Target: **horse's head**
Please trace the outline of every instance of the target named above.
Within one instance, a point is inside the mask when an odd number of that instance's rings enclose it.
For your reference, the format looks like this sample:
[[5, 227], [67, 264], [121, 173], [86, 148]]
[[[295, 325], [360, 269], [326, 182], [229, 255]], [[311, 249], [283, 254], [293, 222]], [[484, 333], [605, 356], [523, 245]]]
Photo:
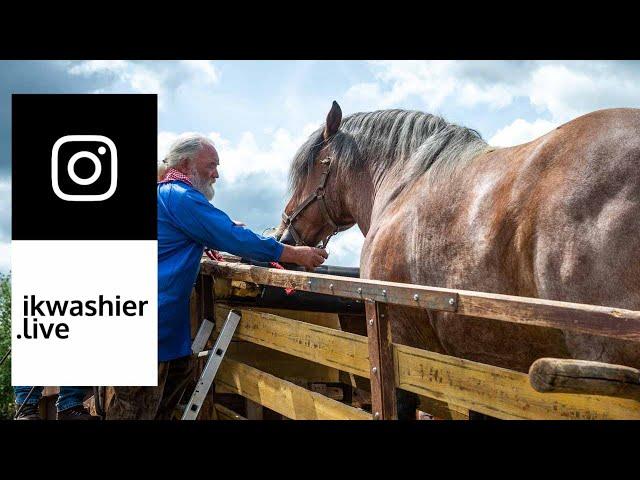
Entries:
[[286, 206], [278, 230], [281, 242], [292, 245], [325, 246], [331, 236], [354, 225], [355, 221], [344, 206], [341, 183], [338, 173], [338, 162], [331, 142], [339, 132], [343, 114], [338, 104], [334, 101], [328, 114], [324, 127], [313, 133], [307, 141], [297, 152], [291, 167], [290, 184], [293, 194]]

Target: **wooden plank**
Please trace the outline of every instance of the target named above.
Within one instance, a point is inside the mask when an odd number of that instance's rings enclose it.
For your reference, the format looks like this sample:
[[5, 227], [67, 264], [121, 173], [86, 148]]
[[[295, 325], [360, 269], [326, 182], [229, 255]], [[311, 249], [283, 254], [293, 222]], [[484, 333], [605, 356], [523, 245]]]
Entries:
[[398, 372], [398, 387], [418, 394], [447, 402], [494, 417], [506, 419], [640, 419], [640, 403], [632, 400], [590, 395], [578, 395], [536, 392], [529, 384], [528, 375], [521, 373], [401, 345], [394, 344], [394, 356]]
[[245, 397], [245, 402], [246, 416], [247, 420], [264, 420], [263, 413], [263, 407], [262, 405], [251, 400]]
[[[455, 311], [456, 303], [456, 296], [455, 291], [430, 287], [416, 286], [409, 291], [406, 284], [357, 279], [345, 277], [288, 270], [281, 270], [244, 264], [204, 260], [201, 264], [201, 272], [219, 277], [242, 281], [312, 292], [365, 300], [372, 300], [446, 311]], [[418, 293], [418, 300], [413, 299]]]
[[338, 314], [332, 313], [316, 312], [300, 310], [282, 309], [259, 307], [248, 307], [249, 310], [267, 313], [307, 323], [334, 329], [341, 330]]
[[231, 391], [262, 405], [288, 418], [303, 420], [366, 420], [371, 419], [371, 415], [366, 412], [325, 397], [320, 394], [313, 392], [244, 364], [235, 361], [229, 358], [225, 358], [221, 365], [216, 378], [216, 383], [224, 387], [224, 391]]
[[[236, 330], [234, 338], [250, 342], [299, 357], [308, 360], [365, 377], [369, 377], [370, 368], [367, 338], [362, 336], [334, 329], [290, 319], [275, 315], [242, 309], [242, 318]], [[224, 315], [225, 307], [217, 307], [217, 313]], [[217, 325], [215, 329], [220, 330], [221, 325]]]
[[336, 382], [339, 378], [339, 370], [282, 352], [246, 341], [233, 341], [228, 350], [231, 358], [273, 375], [291, 382], [295, 384], [304, 386], [307, 382]]
[[640, 342], [640, 311], [514, 296], [371, 280], [359, 279], [294, 271], [271, 269], [243, 264], [206, 260], [201, 263], [201, 271], [206, 274], [263, 284], [333, 295], [445, 311], [455, 312], [459, 314], [522, 324], [576, 331]]
[[523, 297], [476, 292], [458, 291], [459, 297], [457, 314], [487, 318], [516, 323], [566, 330], [570, 330], [632, 341], [640, 342], [640, 312], [623, 309]]
[[368, 329], [368, 342], [369, 348], [372, 410], [374, 419], [388, 420], [397, 419], [397, 403], [395, 389], [395, 372], [390, 321], [386, 312], [386, 305], [371, 301], [366, 301], [365, 304]]
[[465, 408], [449, 403], [444, 402], [422, 395], [418, 395], [419, 402], [418, 409], [435, 417], [442, 420], [468, 420], [469, 414], [469, 410]]
[[216, 412], [219, 420], [246, 420], [248, 419], [238, 414], [232, 410], [218, 403], [215, 403], [214, 406]]

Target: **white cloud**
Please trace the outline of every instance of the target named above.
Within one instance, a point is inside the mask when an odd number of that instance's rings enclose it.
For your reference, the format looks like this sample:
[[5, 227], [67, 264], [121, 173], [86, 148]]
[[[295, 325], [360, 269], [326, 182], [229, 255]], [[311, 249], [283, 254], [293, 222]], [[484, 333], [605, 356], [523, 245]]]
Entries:
[[[155, 66], [136, 62], [119, 60], [88, 60], [73, 65], [67, 70], [71, 75], [90, 76], [101, 75], [106, 77], [113, 82], [113, 87], [121, 88], [125, 86], [134, 91], [140, 93], [159, 93], [163, 91], [163, 80], [165, 75], [163, 71]], [[103, 87], [102, 92], [107, 91]]]
[[[211, 132], [205, 135], [211, 139], [216, 146], [220, 159], [219, 172], [224, 181], [233, 183], [243, 176], [256, 173], [260, 173], [278, 179], [279, 183], [285, 184], [290, 163], [295, 153], [312, 131], [318, 126], [310, 124], [303, 127], [300, 132], [294, 134], [283, 128], [264, 130], [269, 140], [266, 145], [259, 145], [253, 132], [247, 131], [243, 132], [238, 142], [233, 143], [217, 132]], [[193, 132], [169, 132], [165, 131], [158, 134], [158, 159], [164, 158], [171, 144], [181, 135]]]
[[520, 118], [510, 124], [499, 130], [487, 141], [490, 145], [503, 147], [514, 146], [531, 141], [545, 134], [559, 126], [560, 122], [550, 121], [542, 119], [536, 119], [532, 123]]
[[356, 225], [350, 229], [337, 235], [331, 239], [327, 247], [329, 253], [329, 257], [326, 263], [330, 265], [336, 265], [352, 267], [359, 267], [360, 263], [360, 255], [365, 238]]
[[533, 71], [527, 89], [528, 96], [532, 104], [542, 110], [547, 110], [556, 121], [564, 122], [581, 115], [598, 109], [616, 107], [640, 107], [640, 82], [638, 82], [638, 71], [632, 72], [618, 68], [615, 62], [603, 62], [590, 65], [578, 64], [555, 64], [543, 65]]
[[11, 217], [11, 184], [10, 180], [0, 180], [0, 242], [6, 239], [10, 239]]
[[10, 243], [11, 242], [0, 242], [0, 273], [6, 274], [10, 272], [11, 266]]
[[69, 72], [73, 75], [90, 75], [98, 73], [108, 72], [120, 74], [128, 69], [129, 62], [121, 60], [93, 60], [89, 61], [84, 61], [78, 64], [75, 64], [69, 68]]
[[219, 72], [212, 61], [204, 60], [184, 60], [180, 62], [196, 74], [196, 78], [208, 84], [213, 84], [218, 82], [219, 78]]
[[91, 60], [68, 64], [68, 74], [87, 77], [102, 77], [107, 85], [94, 90], [94, 93], [121, 93], [125, 92], [146, 93], [154, 93], [159, 95], [159, 108], [163, 109], [166, 103], [167, 98], [176, 93], [177, 90], [185, 88], [191, 91], [199, 87], [205, 87], [217, 83], [221, 77], [216, 66], [212, 61], [202, 60], [166, 61], [154, 61]]
[[514, 85], [501, 81], [490, 81], [487, 77], [487, 62], [425, 61], [370, 61], [378, 82], [359, 83], [350, 87], [345, 96], [350, 101], [357, 103], [372, 104], [379, 108], [398, 106], [409, 97], [414, 96], [420, 97], [428, 111], [438, 110], [446, 101], [450, 100], [458, 104], [469, 107], [482, 103], [494, 108], [500, 108], [511, 103], [518, 90]]
[[597, 109], [616, 107], [640, 107], [640, 83], [638, 77], [640, 70], [640, 62], [593, 61], [589, 62], [577, 61], [569, 62], [547, 61], [471, 61], [467, 62], [447, 61], [370, 61], [376, 81], [359, 83], [350, 87], [344, 98], [357, 105], [372, 108], [402, 107], [402, 103], [415, 96], [421, 99], [427, 111], [436, 111], [444, 105], [456, 105], [467, 108], [485, 104], [489, 109], [500, 109], [512, 104], [516, 98], [525, 98], [542, 115], [556, 122], [563, 122]]

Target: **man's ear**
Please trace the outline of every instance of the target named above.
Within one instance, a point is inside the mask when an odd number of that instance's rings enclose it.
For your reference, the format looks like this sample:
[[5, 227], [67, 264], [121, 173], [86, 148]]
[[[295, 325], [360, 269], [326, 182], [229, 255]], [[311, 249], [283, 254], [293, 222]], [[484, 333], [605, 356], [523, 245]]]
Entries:
[[341, 123], [342, 117], [342, 112], [340, 107], [336, 101], [333, 101], [332, 106], [327, 116], [325, 127], [323, 135], [324, 140], [328, 140], [332, 136], [338, 131]]
[[184, 173], [190, 172], [191, 168], [190, 162], [192, 162], [193, 161], [186, 157], [181, 159], [177, 166], [177, 169]]

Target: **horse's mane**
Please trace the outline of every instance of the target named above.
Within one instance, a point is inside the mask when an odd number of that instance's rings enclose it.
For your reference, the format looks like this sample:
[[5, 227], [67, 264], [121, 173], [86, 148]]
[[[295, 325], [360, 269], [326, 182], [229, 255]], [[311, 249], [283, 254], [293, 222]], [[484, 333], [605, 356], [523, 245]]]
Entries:
[[[363, 171], [365, 164], [370, 166], [376, 176], [395, 168], [400, 179], [400, 185], [405, 186], [430, 170], [438, 170], [434, 173], [439, 177], [489, 147], [477, 131], [450, 123], [438, 116], [422, 112], [395, 109], [351, 114], [343, 120], [339, 130], [328, 142], [330, 155], [336, 159], [338, 173], [346, 182]], [[324, 129], [324, 125], [313, 133], [299, 149], [294, 157], [289, 174], [289, 185], [292, 190], [305, 181], [313, 169], [314, 161], [324, 144], [322, 134]]]

